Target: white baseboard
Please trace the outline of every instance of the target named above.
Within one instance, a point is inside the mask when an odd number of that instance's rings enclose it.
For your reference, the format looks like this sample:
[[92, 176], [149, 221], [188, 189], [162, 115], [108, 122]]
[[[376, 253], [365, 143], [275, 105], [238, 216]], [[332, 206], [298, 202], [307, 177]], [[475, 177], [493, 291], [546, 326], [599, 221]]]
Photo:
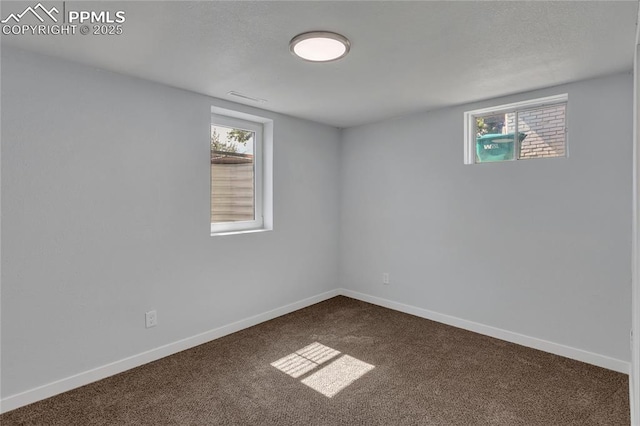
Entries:
[[490, 326], [444, 314], [361, 293], [346, 289], [341, 289], [340, 294], [359, 300], [431, 320], [478, 333], [513, 343], [547, 352], [626, 374], [630, 374], [630, 363], [625, 361], [552, 342]]
[[323, 301], [341, 294], [340, 289], [336, 289], [301, 300], [227, 325], [190, 337], [102, 366], [26, 391], [6, 397], [0, 401], [0, 414], [88, 384], [168, 356], [258, 324]]

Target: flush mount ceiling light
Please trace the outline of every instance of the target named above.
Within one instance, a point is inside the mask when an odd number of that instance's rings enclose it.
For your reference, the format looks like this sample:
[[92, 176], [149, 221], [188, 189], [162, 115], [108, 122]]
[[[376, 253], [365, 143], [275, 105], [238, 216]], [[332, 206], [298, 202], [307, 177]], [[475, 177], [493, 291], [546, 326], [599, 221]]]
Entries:
[[334, 61], [346, 56], [350, 49], [350, 43], [347, 38], [337, 33], [322, 31], [314, 31], [297, 35], [289, 43], [291, 53], [305, 60], [313, 62], [327, 62]]

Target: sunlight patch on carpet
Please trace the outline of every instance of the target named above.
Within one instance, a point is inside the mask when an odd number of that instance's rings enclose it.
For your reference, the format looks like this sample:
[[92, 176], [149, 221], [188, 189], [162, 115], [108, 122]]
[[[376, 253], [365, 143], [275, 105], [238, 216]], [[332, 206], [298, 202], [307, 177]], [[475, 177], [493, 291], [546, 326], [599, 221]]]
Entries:
[[341, 353], [336, 350], [316, 342], [313, 343], [295, 352], [297, 354], [304, 357], [318, 364], [321, 364], [336, 356]]
[[345, 355], [301, 381], [304, 384], [330, 398], [374, 368], [374, 366], [347, 355]]
[[292, 377], [297, 378], [315, 368], [318, 364], [313, 362], [294, 353], [287, 356], [271, 364], [273, 366]]
[[316, 367], [340, 354], [340, 352], [317, 342], [315, 342], [303, 348], [272, 363], [271, 365], [294, 378], [298, 378]]
[[[374, 368], [374, 366], [348, 355], [344, 355], [300, 381], [300, 382], [330, 398]], [[341, 354], [341, 352], [319, 343], [315, 342], [272, 363], [272, 366], [294, 378], [299, 378], [317, 367]]]

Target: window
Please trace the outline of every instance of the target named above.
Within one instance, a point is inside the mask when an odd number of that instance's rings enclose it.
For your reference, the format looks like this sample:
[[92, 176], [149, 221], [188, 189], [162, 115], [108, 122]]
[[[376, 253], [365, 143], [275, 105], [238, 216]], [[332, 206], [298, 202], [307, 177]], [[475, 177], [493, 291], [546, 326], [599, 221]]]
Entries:
[[465, 164], [469, 164], [567, 156], [567, 108], [568, 94], [555, 96], [465, 112]]
[[[271, 165], [270, 144], [264, 142], [272, 139], [272, 122], [258, 117], [213, 107], [210, 134], [210, 163], [211, 179], [210, 204], [211, 234], [218, 235], [271, 229], [270, 220], [271, 211], [266, 211], [270, 204]], [[265, 204], [265, 192], [269, 199]], [[268, 172], [270, 178], [265, 178]]]

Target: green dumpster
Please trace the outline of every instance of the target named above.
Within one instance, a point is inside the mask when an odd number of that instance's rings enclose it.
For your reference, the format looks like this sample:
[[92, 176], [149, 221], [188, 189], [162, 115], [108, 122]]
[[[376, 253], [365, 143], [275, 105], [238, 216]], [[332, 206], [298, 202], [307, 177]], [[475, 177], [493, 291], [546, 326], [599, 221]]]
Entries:
[[[507, 134], [487, 134], [477, 137], [476, 150], [476, 160], [478, 163], [510, 160], [514, 159], [514, 133], [509, 133]], [[519, 133], [519, 137], [520, 143], [526, 137], [526, 133]]]

